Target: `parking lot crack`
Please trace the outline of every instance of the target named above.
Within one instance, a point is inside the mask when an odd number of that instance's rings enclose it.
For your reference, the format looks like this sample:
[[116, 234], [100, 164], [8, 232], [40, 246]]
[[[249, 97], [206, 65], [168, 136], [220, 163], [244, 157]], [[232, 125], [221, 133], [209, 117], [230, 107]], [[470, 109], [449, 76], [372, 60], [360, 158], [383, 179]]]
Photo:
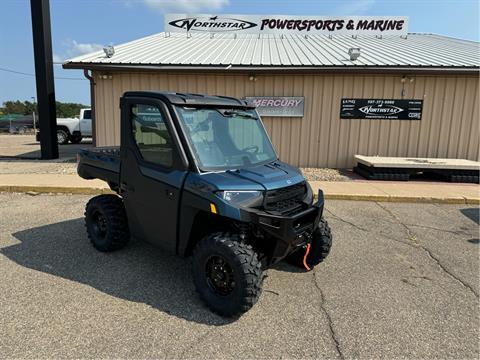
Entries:
[[313, 282], [319, 293], [321, 303], [320, 307], [326, 318], [330, 335], [334, 343], [336, 351], [341, 360], [346, 358], [342, 352], [339, 340], [333, 324], [333, 321], [330, 315], [325, 306], [326, 302], [325, 296], [322, 289], [318, 283], [315, 270], [313, 273]]
[[417, 248], [419, 247], [418, 243], [414, 243], [410, 241], [406, 241], [400, 240], [390, 236], [388, 236], [385, 234], [381, 232], [378, 234], [383, 238], [405, 245], [415, 248]]
[[[471, 292], [478, 299], [479, 295], [472, 286], [468, 284], [449, 270], [437, 257], [433, 255], [431, 251], [426, 247], [418, 243], [415, 234], [411, 230], [408, 225], [402, 222], [398, 216], [394, 214], [391, 210], [377, 202], [374, 202], [394, 219], [398, 224], [402, 226], [405, 230], [409, 239], [415, 242], [415, 245], [411, 244], [415, 247], [423, 250], [426, 254], [445, 274], [458, 283], [462, 285], [466, 289]], [[444, 230], [436, 229], [440, 231]]]
[[329, 213], [332, 217], [338, 220], [355, 228], [362, 231], [367, 232], [368, 232], [368, 230], [357, 225], [347, 220], [346, 220], [335, 214], [331, 211], [327, 209], [324, 210]]
[[192, 357], [186, 353], [193, 349], [196, 345], [201, 344], [204, 340], [210, 336], [210, 335], [214, 330], [215, 329], [211, 328], [201, 335], [199, 336], [191, 342], [188, 346], [184, 347], [182, 351], [180, 356], [177, 358], [182, 359]]
[[404, 224], [408, 227], [416, 227], [424, 229], [434, 230], [436, 231], [445, 232], [457, 235], [465, 235], [469, 236], [472, 235], [467, 232], [460, 230], [453, 230], [443, 229], [435, 227], [422, 225], [416, 224]]
[[385, 211], [389, 216], [395, 220], [395, 222], [404, 228], [409, 240], [416, 242], [417, 239], [416, 236], [406, 224], [402, 222], [400, 218], [391, 211], [391, 210], [377, 202], [375, 202], [375, 204]]
[[459, 283], [465, 288], [471, 292], [475, 297], [479, 298], [479, 295], [473, 287], [465, 282], [460, 278], [453, 273], [446, 267], [445, 267], [439, 259], [435, 256], [432, 253], [429, 249], [423, 246], [419, 247], [424, 250], [428, 257], [436, 263], [441, 270], [445, 273], [451, 278]]

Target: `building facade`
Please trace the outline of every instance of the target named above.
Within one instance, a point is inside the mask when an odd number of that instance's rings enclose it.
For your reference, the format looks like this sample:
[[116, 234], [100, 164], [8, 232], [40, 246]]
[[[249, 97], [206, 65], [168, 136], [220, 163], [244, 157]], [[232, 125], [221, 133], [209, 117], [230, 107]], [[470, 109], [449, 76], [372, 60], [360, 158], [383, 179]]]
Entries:
[[[262, 117], [281, 160], [298, 166], [343, 168], [352, 167], [354, 154], [387, 156], [479, 159], [479, 137], [480, 129], [479, 110], [478, 43], [428, 35], [412, 36], [408, 39], [365, 39], [295, 38], [296, 44], [279, 37], [270, 36], [262, 41], [257, 38], [253, 46], [240, 39], [222, 39], [209, 37], [183, 38], [172, 41], [171, 36], [158, 35], [117, 47], [114, 57], [108, 58], [98, 53], [70, 60], [63, 66], [67, 68], [82, 68], [91, 71], [95, 119], [95, 140], [97, 146], [116, 145], [120, 143], [120, 124], [119, 99], [125, 91], [146, 90], [201, 93], [239, 97], [304, 96], [304, 111], [302, 117]], [[342, 99], [393, 99], [424, 100], [420, 119], [398, 119], [340, 118]], [[358, 60], [344, 60], [351, 46], [360, 46], [362, 52]], [[326, 55], [339, 60], [338, 65]], [[210, 53], [217, 48], [216, 58]]]

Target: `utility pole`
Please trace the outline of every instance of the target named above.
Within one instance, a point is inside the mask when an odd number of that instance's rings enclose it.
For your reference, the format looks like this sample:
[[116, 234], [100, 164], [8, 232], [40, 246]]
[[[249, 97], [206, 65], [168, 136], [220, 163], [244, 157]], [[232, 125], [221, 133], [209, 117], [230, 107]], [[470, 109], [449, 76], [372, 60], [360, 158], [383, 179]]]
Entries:
[[36, 109], [35, 108], [35, 104], [36, 100], [35, 97], [31, 97], [33, 101], [33, 114], [32, 112], [33, 119], [33, 123], [34, 133], [36, 136], [36, 117], [35, 113]]
[[38, 102], [37, 105], [41, 131], [40, 130], [41, 159], [55, 159], [59, 157], [56, 130], [56, 109], [54, 85], [51, 34], [49, 0], [30, 0], [31, 8], [33, 38], [37, 97]]

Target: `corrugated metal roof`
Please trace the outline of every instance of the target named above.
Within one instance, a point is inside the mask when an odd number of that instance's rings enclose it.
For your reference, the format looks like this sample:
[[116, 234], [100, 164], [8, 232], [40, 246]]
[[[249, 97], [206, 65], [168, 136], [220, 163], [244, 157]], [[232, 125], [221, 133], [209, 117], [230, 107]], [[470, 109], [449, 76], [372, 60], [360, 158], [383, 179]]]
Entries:
[[[391, 36], [376, 37], [363, 35], [353, 38], [349, 36], [335, 35], [331, 37], [320, 35], [243, 35], [237, 37], [231, 34], [194, 34], [190, 36], [180, 33], [160, 33], [123, 44], [115, 46], [115, 54], [108, 59], [102, 51], [80, 56], [66, 61], [64, 68], [74, 67], [87, 68], [97, 66], [158, 67], [218, 67], [247, 68], [251, 67], [260, 68], [351, 67], [355, 68], [386, 67], [447, 68], [478, 68], [480, 64], [480, 47], [478, 42], [463, 40], [432, 34], [411, 33], [407, 37]], [[361, 56], [355, 62], [349, 59], [348, 50], [351, 46], [361, 48]]]

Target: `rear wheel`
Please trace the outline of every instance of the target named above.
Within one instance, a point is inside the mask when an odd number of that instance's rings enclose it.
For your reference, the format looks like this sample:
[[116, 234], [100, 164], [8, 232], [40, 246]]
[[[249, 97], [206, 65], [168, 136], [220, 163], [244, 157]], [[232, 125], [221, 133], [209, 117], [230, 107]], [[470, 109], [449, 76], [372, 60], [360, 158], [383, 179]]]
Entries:
[[304, 260], [311, 271], [315, 265], [316, 266], [327, 257], [330, 251], [332, 243], [332, 237], [330, 228], [326, 220], [321, 219], [316, 230], [313, 232], [308, 255], [305, 260], [306, 248], [301, 248], [288, 256], [285, 260], [291, 264], [300, 267], [305, 268]]
[[69, 136], [66, 130], [62, 129], [57, 129], [57, 140], [58, 144], [59, 144], [63, 145], [68, 143], [68, 140]]
[[104, 252], [113, 251], [124, 247], [128, 242], [130, 238], [127, 222], [127, 218], [123, 202], [118, 196], [112, 195], [100, 195], [91, 199], [87, 204], [85, 214], [85, 219], [88, 236], [93, 246], [98, 250]]
[[256, 253], [250, 245], [240, 242], [238, 235], [226, 233], [217, 233], [206, 236], [198, 243], [193, 252], [193, 276], [196, 289], [202, 299], [211, 310], [223, 316], [234, 316], [239, 315], [247, 311], [257, 302], [262, 290], [263, 274], [261, 264]]
[[18, 133], [20, 134], [24, 134], [28, 131], [27, 127], [23, 126], [22, 126], [18, 128]]
[[73, 144], [77, 144], [81, 143], [82, 139], [82, 136], [80, 135], [76, 136], [72, 136], [71, 135], [70, 140]]

